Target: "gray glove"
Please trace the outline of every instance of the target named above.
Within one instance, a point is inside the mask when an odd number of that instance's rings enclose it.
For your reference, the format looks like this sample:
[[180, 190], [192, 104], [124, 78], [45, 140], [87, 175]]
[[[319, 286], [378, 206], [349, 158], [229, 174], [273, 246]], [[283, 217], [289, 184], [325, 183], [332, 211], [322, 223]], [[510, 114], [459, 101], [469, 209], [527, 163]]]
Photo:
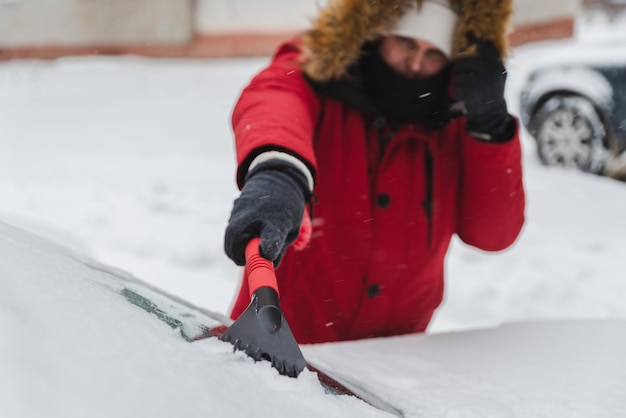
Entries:
[[245, 266], [245, 246], [253, 237], [260, 237], [259, 251], [261, 256], [274, 262], [275, 267], [279, 264], [288, 246], [295, 241], [298, 236], [306, 202], [310, 197], [306, 176], [291, 164], [281, 160], [270, 160], [260, 164], [248, 173], [240, 195], [235, 201], [225, 233], [224, 248], [227, 255], [238, 265]]

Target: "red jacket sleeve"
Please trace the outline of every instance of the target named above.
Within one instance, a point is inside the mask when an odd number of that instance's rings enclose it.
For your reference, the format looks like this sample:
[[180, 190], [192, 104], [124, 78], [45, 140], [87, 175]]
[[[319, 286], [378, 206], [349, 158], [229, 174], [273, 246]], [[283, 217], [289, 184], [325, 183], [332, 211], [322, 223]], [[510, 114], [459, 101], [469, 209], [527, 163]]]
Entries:
[[525, 196], [522, 178], [521, 149], [518, 128], [514, 138], [504, 143], [490, 143], [476, 140], [463, 132], [462, 147], [463, 151], [459, 214], [457, 233], [462, 241], [485, 251], [500, 251], [512, 245], [517, 238], [524, 224]]
[[237, 173], [237, 183], [241, 188], [249, 165], [259, 153], [269, 150], [279, 150], [296, 156], [306, 164], [315, 178], [317, 164], [314, 156], [313, 137], [320, 110], [319, 100], [304, 77], [297, 62], [300, 52], [295, 43], [281, 45], [269, 66], [253, 78], [250, 83], [242, 92], [232, 114], [232, 123], [235, 139], [238, 168]]

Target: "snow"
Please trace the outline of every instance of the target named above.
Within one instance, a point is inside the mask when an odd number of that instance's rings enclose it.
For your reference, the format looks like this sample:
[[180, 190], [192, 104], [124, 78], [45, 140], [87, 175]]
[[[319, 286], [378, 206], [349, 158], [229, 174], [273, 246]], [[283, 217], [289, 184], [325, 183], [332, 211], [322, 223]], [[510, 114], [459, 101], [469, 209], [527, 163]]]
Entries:
[[[130, 57], [82, 57], [51, 61], [17, 61], [0, 63], [0, 202], [0, 302], [0, 321], [5, 335], [0, 341], [0, 417], [287, 416], [389, 416], [352, 398], [325, 395], [311, 372], [295, 380], [279, 376], [265, 363], [254, 364], [215, 339], [189, 344], [168, 327], [119, 298], [106, 284], [113, 265], [195, 304], [227, 313], [241, 273], [222, 253], [222, 237], [232, 200], [236, 197], [233, 145], [228, 120], [235, 98], [247, 80], [267, 62], [267, 58], [224, 60], [165, 60]], [[621, 354], [626, 348], [626, 282], [623, 269], [626, 193], [624, 183], [567, 170], [543, 168], [537, 160], [533, 140], [523, 133], [525, 180], [528, 194], [527, 225], [514, 248], [499, 254], [481, 253], [454, 240], [447, 263], [447, 295], [427, 335], [305, 347], [306, 356], [371, 390], [413, 417], [619, 417], [625, 408], [626, 364]], [[512, 113], [517, 113], [517, 95], [529, 70], [549, 59], [599, 55], [597, 32], [578, 41], [522, 47], [513, 52], [509, 64], [508, 98]], [[64, 246], [40, 239], [5, 224], [28, 230]], [[616, 57], [624, 48], [615, 43]]]
[[[77, 417], [221, 417], [278, 416], [287, 417], [352, 416], [375, 417], [384, 415], [353, 398], [326, 395], [313, 374], [306, 372], [297, 380], [280, 376], [265, 362], [254, 367], [252, 360], [241, 353], [232, 354], [232, 346], [214, 339], [188, 344], [176, 332], [111, 291], [120, 287], [114, 276], [121, 273], [0, 222], [0, 321], [4, 335], [0, 342], [1, 373], [0, 378], [0, 417]], [[302, 394], [310, 401], [302, 406]]]
[[620, 358], [626, 345], [625, 321], [549, 321], [508, 324], [495, 329], [430, 335], [406, 336], [373, 340], [359, 345], [357, 351], [354, 343], [329, 344], [307, 347], [305, 351], [309, 358], [322, 358], [319, 364], [351, 379], [368, 383], [368, 389], [372, 390], [402, 411], [410, 411], [410, 416], [464, 418], [487, 417], [622, 417], [625, 403], [623, 399], [626, 361], [614, 361]]
[[528, 102], [533, 103], [548, 91], [560, 90], [567, 91], [578, 91], [583, 95], [590, 98], [602, 109], [610, 109], [613, 102], [613, 88], [609, 82], [595, 71], [590, 69], [584, 68], [559, 67], [555, 69], [541, 73], [541, 77], [535, 82], [531, 91], [529, 91]]

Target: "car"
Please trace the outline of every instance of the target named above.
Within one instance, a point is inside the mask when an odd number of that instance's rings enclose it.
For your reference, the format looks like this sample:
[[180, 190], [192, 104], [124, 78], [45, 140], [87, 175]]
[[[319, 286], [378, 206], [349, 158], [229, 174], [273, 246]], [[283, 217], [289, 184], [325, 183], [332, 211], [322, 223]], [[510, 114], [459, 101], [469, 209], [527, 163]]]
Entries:
[[[603, 418], [622, 418], [626, 403], [621, 390], [626, 374], [622, 360], [626, 344], [626, 320], [566, 320], [517, 322], [491, 328], [434, 334], [420, 334], [335, 343], [302, 345], [303, 353], [314, 369], [305, 371], [296, 379], [280, 375], [265, 361], [255, 362], [240, 351], [234, 352], [232, 345], [214, 338], [213, 330], [228, 319], [166, 292], [123, 271], [0, 221], [0, 317], [3, 333], [0, 343], [0, 416], [5, 417], [187, 417], [346, 417], [539, 416], [550, 410], [552, 417], [592, 416], [601, 409]], [[335, 380], [323, 380], [314, 370], [326, 370]], [[358, 396], [344, 396], [351, 391]]]
[[626, 60], [614, 60], [618, 53], [606, 47], [606, 58], [596, 51], [588, 55], [583, 49], [575, 59], [555, 59], [530, 71], [520, 95], [520, 116], [525, 127], [536, 141], [538, 156], [543, 164], [553, 166], [574, 167], [583, 171], [626, 180], [625, 158], [626, 142]]

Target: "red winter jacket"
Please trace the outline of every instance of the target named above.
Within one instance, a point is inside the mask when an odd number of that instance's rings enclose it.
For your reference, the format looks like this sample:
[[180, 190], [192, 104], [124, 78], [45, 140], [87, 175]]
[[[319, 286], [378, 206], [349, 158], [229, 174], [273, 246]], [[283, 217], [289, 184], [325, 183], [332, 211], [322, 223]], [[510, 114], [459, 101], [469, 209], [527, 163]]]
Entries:
[[[297, 46], [286, 44], [279, 49], [270, 66], [254, 78], [241, 95], [232, 116], [238, 162], [238, 183], [241, 187], [249, 162], [261, 152], [272, 148], [288, 152], [306, 162], [315, 176], [318, 201], [314, 208], [313, 233], [308, 247], [300, 251], [289, 248], [277, 270], [277, 277], [283, 311], [299, 343], [311, 343], [385, 336], [424, 331], [443, 296], [444, 260], [452, 235], [456, 233], [465, 243], [487, 251], [503, 250], [514, 242], [523, 225], [525, 200], [522, 179], [520, 143], [518, 136], [505, 143], [484, 143], [465, 134], [464, 119], [454, 120], [442, 130], [427, 133], [419, 123], [406, 123], [393, 133], [387, 127], [380, 133], [365, 114], [334, 100], [316, 95], [295, 62], [299, 54]], [[248, 288], [245, 279], [231, 313], [234, 319], [249, 305]], [[379, 149], [379, 135], [392, 136], [383, 152]]]

